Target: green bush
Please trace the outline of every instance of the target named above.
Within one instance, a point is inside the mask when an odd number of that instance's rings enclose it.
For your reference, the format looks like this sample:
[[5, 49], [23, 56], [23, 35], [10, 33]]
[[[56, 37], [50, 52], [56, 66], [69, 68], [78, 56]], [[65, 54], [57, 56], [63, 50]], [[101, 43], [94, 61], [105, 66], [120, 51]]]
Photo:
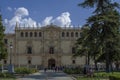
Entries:
[[0, 68], [2, 65], [3, 64], [0, 64]]
[[96, 77], [109, 77], [110, 74], [105, 72], [95, 72], [94, 75]]
[[9, 73], [0, 73], [0, 78], [14, 78], [14, 75]]
[[31, 68], [30, 71], [32, 73], [38, 72], [38, 70], [33, 68]]
[[109, 80], [120, 80], [120, 76], [109, 76]]
[[31, 68], [27, 68], [21, 67], [19, 68], [15, 68], [15, 72], [18, 74], [29, 74], [37, 72], [37, 69]]
[[96, 77], [107, 77], [108, 78], [110, 76], [119, 76], [120, 74], [120, 72], [112, 72], [108, 73], [104, 72], [95, 72], [94, 75]]
[[64, 71], [65, 73], [70, 74], [78, 74], [82, 73], [82, 72], [81, 68], [65, 68]]

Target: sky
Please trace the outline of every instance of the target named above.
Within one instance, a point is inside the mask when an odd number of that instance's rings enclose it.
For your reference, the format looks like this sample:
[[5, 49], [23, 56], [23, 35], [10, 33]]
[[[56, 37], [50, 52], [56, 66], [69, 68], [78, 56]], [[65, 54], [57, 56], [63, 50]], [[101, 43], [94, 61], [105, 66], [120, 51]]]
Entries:
[[[85, 0], [0, 0], [0, 7], [2, 15], [3, 23], [6, 27], [6, 32], [13, 32], [15, 27], [16, 22], [18, 22], [22, 28], [24, 26], [34, 27], [32, 26], [36, 27], [39, 26], [39, 27], [48, 25], [52, 23], [61, 27], [80, 26], [80, 27], [86, 23], [86, 19], [92, 14], [93, 10], [94, 9], [88, 8], [82, 8], [77, 5]], [[113, 0], [119, 2], [120, 4], [120, 0]]]

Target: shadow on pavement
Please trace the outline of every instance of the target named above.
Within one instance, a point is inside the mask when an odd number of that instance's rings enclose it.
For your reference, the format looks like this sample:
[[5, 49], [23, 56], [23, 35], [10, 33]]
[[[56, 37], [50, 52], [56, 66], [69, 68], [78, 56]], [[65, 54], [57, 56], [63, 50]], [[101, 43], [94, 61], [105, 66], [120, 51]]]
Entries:
[[33, 74], [27, 76], [21, 77], [25, 79], [30, 79], [31, 80], [31, 79], [35, 80], [39, 80], [42, 79], [40, 80], [44, 79], [43, 80], [47, 79], [51, 79], [51, 80], [55, 78], [56, 77], [67, 77], [68, 75], [62, 72], [58, 72], [48, 71], [47, 72], [41, 71], [41, 72]]

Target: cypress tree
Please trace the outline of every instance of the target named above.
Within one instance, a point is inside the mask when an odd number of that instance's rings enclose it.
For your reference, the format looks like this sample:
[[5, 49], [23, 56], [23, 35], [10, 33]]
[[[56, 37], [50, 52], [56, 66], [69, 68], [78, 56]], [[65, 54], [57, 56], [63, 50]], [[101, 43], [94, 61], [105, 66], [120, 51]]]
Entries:
[[5, 59], [7, 55], [6, 46], [5, 48], [4, 39], [5, 33], [4, 35], [5, 27], [3, 25], [2, 21], [2, 17], [0, 13], [0, 60]]

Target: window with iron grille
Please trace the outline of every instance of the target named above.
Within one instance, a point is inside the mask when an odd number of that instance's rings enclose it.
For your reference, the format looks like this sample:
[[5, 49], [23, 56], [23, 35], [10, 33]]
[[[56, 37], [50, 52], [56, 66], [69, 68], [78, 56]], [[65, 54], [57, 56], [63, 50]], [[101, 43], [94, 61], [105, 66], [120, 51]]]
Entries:
[[27, 47], [27, 54], [32, 54], [32, 47], [28, 46], [30, 47]]
[[66, 35], [66, 37], [69, 37], [69, 32], [67, 32]]
[[4, 43], [7, 44], [8, 44], [8, 39], [4, 39]]
[[32, 31], [31, 33], [30, 31], [30, 37], [34, 36], [33, 35]]
[[24, 37], [24, 33], [22, 31], [21, 33], [21, 37]]
[[49, 49], [49, 53], [52, 54], [54, 54], [54, 47], [50, 47]]
[[74, 33], [72, 31], [71, 33], [71, 37], [74, 37]]
[[28, 37], [28, 32], [25, 32], [25, 37]]
[[31, 60], [28, 60], [28, 64], [31, 64]]
[[66, 36], [65, 35], [64, 31], [63, 33], [62, 31], [62, 37]]
[[75, 54], [75, 47], [72, 47], [72, 54]]
[[72, 64], [75, 64], [77, 62], [74, 60], [72, 60]]
[[34, 32], [34, 37], [37, 37], [37, 32]]

